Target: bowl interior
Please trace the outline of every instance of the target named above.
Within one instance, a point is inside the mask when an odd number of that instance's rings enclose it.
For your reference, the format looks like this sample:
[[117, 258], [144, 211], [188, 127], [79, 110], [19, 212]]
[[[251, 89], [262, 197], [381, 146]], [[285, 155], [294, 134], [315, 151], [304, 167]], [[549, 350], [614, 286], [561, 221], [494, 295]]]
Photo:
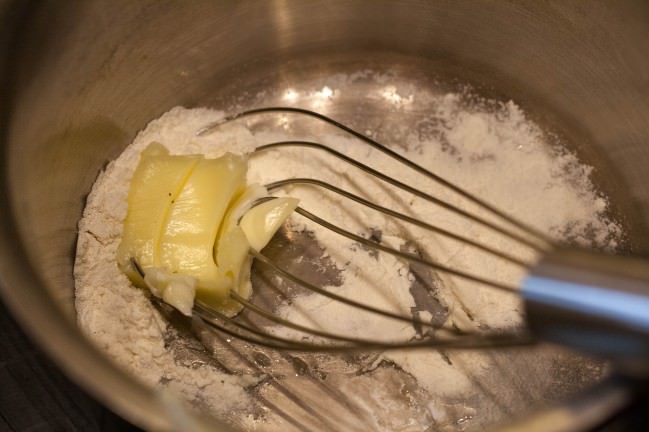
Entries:
[[[191, 7], [168, 3], [118, 1], [108, 9], [101, 1], [78, 4], [40, 5], [20, 11], [22, 20], [12, 52], [11, 103], [2, 167], [8, 207], [3, 210], [6, 229], [16, 234], [4, 240], [2, 258], [8, 271], [3, 285], [21, 285], [21, 290], [3, 289], [3, 294], [34, 335], [51, 350], [66, 369], [122, 413], [147, 426], [155, 423], [156, 402], [144, 407], [119, 401], [101, 385], [113, 373], [109, 362], [100, 378], [78, 371], [75, 362], [92, 349], [79, 335], [57, 321], [75, 320], [73, 267], [77, 226], [87, 193], [101, 168], [120, 153], [146, 123], [177, 104], [189, 107], [206, 106], [231, 112], [264, 104], [286, 104], [281, 98], [285, 90], [333, 85], [337, 76], [370, 70], [385, 73], [392, 85], [421, 93], [430, 89], [456, 91], [469, 83], [477, 94], [502, 101], [513, 99], [540, 125], [558, 135], [586, 163], [595, 167], [594, 182], [612, 200], [612, 212], [626, 226], [628, 250], [638, 254], [649, 253], [649, 170], [649, 75], [649, 25], [649, 4], [633, 1], [613, 8], [601, 1], [587, 7], [561, 2], [370, 2], [195, 2]], [[361, 129], [388, 121], [411, 122], [418, 114], [406, 110], [396, 113], [384, 103], [363, 96], [376, 89], [377, 83], [358, 81], [326, 109], [326, 113]], [[49, 333], [43, 327], [43, 318], [25, 300], [47, 292], [57, 306]], [[103, 361], [88, 354], [85, 358], [89, 367]], [[519, 369], [524, 370], [526, 356], [521, 354]], [[76, 347], [66, 352], [55, 345]], [[573, 388], [582, 387], [576, 374]]]

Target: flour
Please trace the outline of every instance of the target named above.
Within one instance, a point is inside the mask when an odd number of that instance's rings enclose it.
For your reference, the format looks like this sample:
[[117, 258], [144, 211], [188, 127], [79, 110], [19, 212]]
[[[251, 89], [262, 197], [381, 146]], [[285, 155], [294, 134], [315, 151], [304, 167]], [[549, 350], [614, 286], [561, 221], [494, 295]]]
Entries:
[[198, 400], [221, 415], [246, 406], [249, 398], [243, 389], [254, 381], [249, 377], [237, 377], [223, 373], [211, 367], [194, 368], [178, 365], [172, 353], [165, 348], [165, 335], [168, 325], [152, 307], [142, 291], [134, 288], [117, 266], [115, 258], [121, 235], [122, 223], [126, 215], [126, 201], [130, 178], [137, 164], [140, 152], [152, 141], [184, 144], [180, 149], [170, 145], [172, 152], [200, 153], [216, 157], [228, 151], [245, 148], [247, 135], [241, 132], [227, 138], [222, 146], [215, 148], [204, 141], [187, 142], [189, 131], [194, 131], [221, 114], [206, 110], [195, 110], [190, 113], [181, 109], [177, 109], [167, 115], [163, 121], [153, 123], [137, 137], [133, 144], [99, 176], [87, 201], [84, 216], [79, 225], [79, 240], [75, 265], [76, 303], [79, 324], [96, 344], [118, 363], [128, 369], [139, 379], [150, 385], [164, 384], [192, 401]]
[[[344, 392], [348, 411], [356, 411], [357, 419], [313, 419], [317, 427], [350, 429], [421, 430], [435, 424], [442, 430], [460, 427], [460, 419], [472, 419], [480, 408], [458, 404], [463, 397], [481, 400], [474, 389], [475, 379], [488, 378], [497, 362], [490, 353], [476, 351], [462, 352], [397, 351], [357, 358], [351, 363], [334, 356], [293, 357], [305, 363], [308, 378], [283, 373], [279, 365], [287, 356], [266, 353], [278, 362], [275, 370], [236, 365], [237, 374], [207, 362], [183, 362], [165, 345], [173, 329], [152, 307], [142, 291], [133, 287], [114, 262], [126, 208], [129, 181], [141, 151], [153, 140], [164, 144], [172, 154], [202, 154], [213, 158], [227, 152], [251, 152], [257, 145], [289, 138], [319, 141], [431, 194], [459, 205], [463, 201], [434, 183], [408, 172], [384, 155], [332, 130], [312, 137], [283, 116], [269, 127], [240, 122], [224, 125], [212, 134], [197, 137], [195, 132], [223, 115], [220, 111], [175, 108], [149, 124], [134, 141], [96, 180], [80, 223], [75, 278], [79, 325], [104, 352], [146, 384], [170, 388], [195, 404], [242, 427], [281, 430], [290, 426], [287, 416], [309, 422], [272, 383], [278, 381], [325, 414], [332, 408], [320, 389], [308, 394], [314, 371], [322, 370], [331, 392]], [[606, 216], [607, 200], [595, 191], [589, 179], [591, 168], [581, 165], [572, 153], [550, 146], [544, 133], [512, 102], [492, 107], [468, 106], [461, 94], [430, 95], [425, 102], [430, 113], [419, 120], [416, 129], [401, 132], [404, 154], [432, 171], [559, 240], [568, 239], [579, 244], [615, 249], [621, 236], [621, 228]], [[318, 273], [337, 272], [341, 283], [332, 283], [326, 289], [351, 299], [405, 314], [416, 313], [421, 318], [469, 331], [513, 328], [521, 325], [521, 303], [518, 297], [454, 277], [411, 266], [387, 254], [371, 252], [296, 215], [290, 220], [291, 233], [313, 233], [322, 250]], [[299, 148], [285, 148], [251, 155], [248, 181], [264, 184], [281, 178], [315, 177], [405, 213], [458, 232], [534, 262], [536, 255], [492, 232], [359, 173], [325, 153]], [[416, 252], [446, 265], [517, 286], [525, 272], [462, 244], [385, 217], [332, 194], [297, 185], [275, 192], [300, 198], [302, 207], [352, 232], [366, 236], [379, 235], [383, 244]], [[277, 313], [296, 322], [337, 333], [366, 338], [392, 341], [419, 337], [418, 329], [402, 322], [380, 318], [334, 302], [324, 296], [306, 294], [278, 304]], [[418, 103], [414, 94], [401, 94], [399, 88], [392, 86], [377, 94], [400, 108]], [[305, 93], [329, 100], [342, 94], [333, 84]], [[387, 381], [402, 391], [373, 391]], [[426, 284], [434, 291], [434, 302], [420, 295]], [[277, 326], [270, 331], [290, 337], [295, 332]], [[470, 211], [488, 218], [492, 217], [469, 204]], [[272, 281], [280, 287], [286, 282], [275, 276]], [[481, 414], [488, 420], [497, 419], [497, 414]], [[297, 99], [300, 92], [292, 89], [289, 97]], [[300, 255], [293, 264], [304, 265]], [[225, 358], [219, 363], [230, 367]]]

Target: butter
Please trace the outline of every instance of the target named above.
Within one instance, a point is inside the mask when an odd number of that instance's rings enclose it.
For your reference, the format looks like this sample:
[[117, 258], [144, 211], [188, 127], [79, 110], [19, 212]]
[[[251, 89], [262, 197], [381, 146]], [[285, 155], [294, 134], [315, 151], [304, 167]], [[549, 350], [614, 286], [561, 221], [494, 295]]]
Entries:
[[198, 280], [197, 295], [208, 304], [216, 307], [218, 303], [228, 298], [232, 283], [217, 266], [214, 255], [214, 246], [224, 217], [232, 200], [245, 191], [246, 183], [247, 159], [230, 153], [216, 159], [202, 159], [198, 162], [180, 194], [171, 205], [168, 221], [163, 234], [160, 246], [160, 265], [169, 271], [194, 277]]
[[181, 192], [185, 183], [198, 162], [200, 158], [191, 156], [185, 157], [170, 156], [166, 148], [158, 143], [151, 143], [141, 154], [141, 158], [132, 178], [128, 198], [128, 208], [123, 230], [122, 239], [117, 252], [117, 261], [121, 269], [133, 280], [139, 280], [139, 276], [130, 264], [130, 258], [135, 258], [142, 268], [160, 266], [159, 251], [161, 237], [168, 218], [171, 205]]
[[[250, 247], [259, 250], [264, 247], [297, 205], [297, 200], [290, 198], [275, 199], [253, 206], [258, 199], [268, 196], [266, 189], [257, 184], [246, 186], [247, 158], [229, 153], [217, 159], [206, 159], [201, 156], [171, 156], [161, 144], [153, 143], [141, 153], [141, 159], [132, 179], [128, 199], [128, 210], [117, 260], [120, 267], [135, 285], [148, 288], [151, 292], [187, 315], [191, 314], [195, 298], [229, 316], [236, 314], [242, 306], [229, 297], [232, 291], [247, 299], [253, 294], [249, 277], [251, 264]], [[145, 274], [144, 280], [132, 267], [130, 258], [135, 258]]]
[[262, 203], [252, 208], [241, 218], [240, 225], [250, 245], [254, 250], [259, 251], [267, 244], [282, 224], [295, 209], [298, 204], [298, 200], [294, 198], [277, 198]]
[[147, 268], [144, 279], [145, 284], [151, 291], [156, 296], [163, 299], [167, 303], [172, 305], [182, 313], [186, 315], [190, 315], [193, 307], [196, 289], [197, 280], [192, 277], [184, 275], [172, 274], [161, 268], [155, 267]]

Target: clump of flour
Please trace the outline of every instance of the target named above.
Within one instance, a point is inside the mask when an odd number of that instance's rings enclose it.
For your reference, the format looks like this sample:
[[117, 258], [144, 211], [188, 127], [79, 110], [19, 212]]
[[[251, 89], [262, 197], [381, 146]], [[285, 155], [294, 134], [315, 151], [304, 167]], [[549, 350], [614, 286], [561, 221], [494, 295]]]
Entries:
[[[198, 405], [241, 426], [253, 429], [261, 423], [272, 430], [294, 427], [289, 418], [305, 423], [317, 415], [286, 406], [292, 404], [276, 384], [281, 384], [326, 413], [332, 392], [345, 392], [346, 407], [363, 406], [357, 423], [377, 429], [422, 430], [434, 424], [443, 429], [459, 427], [460, 419], [471, 419], [478, 408], [460, 404], [460, 398], [481, 399], [474, 389], [475, 381], [492, 373], [497, 362], [489, 352], [391, 352], [356, 358], [354, 365], [337, 357], [304, 357], [307, 370], [323, 370], [319, 377], [329, 390], [306, 392], [316, 375], [303, 377], [262, 369], [231, 372], [207, 362], [181, 362], [167, 344], [171, 327], [117, 268], [115, 257], [125, 215], [129, 181], [142, 150], [152, 141], [160, 142], [174, 154], [203, 154], [212, 158], [227, 152], [249, 153], [258, 145], [289, 138], [319, 141], [419, 189], [462, 206], [462, 200], [435, 184], [403, 169], [384, 155], [332, 130], [314, 137], [302, 132], [295, 134], [284, 117], [259, 129], [241, 122], [225, 125], [212, 134], [198, 137], [195, 132], [224, 114], [213, 110], [175, 108], [149, 124], [119, 158], [112, 162], [96, 181], [81, 219], [75, 273], [79, 325], [108, 355], [147, 384], [171, 388]], [[425, 103], [430, 112], [418, 120], [416, 129], [401, 133], [405, 148], [398, 151], [444, 178], [459, 185], [553, 237], [614, 250], [622, 230], [606, 217], [607, 201], [594, 190], [589, 178], [591, 168], [581, 165], [573, 154], [548, 145], [545, 135], [511, 101], [496, 108], [467, 107], [460, 94], [428, 95]], [[313, 233], [323, 251], [321, 258], [337, 269], [343, 282], [326, 287], [337, 294], [382, 308], [426, 318], [467, 330], [510, 328], [521, 325], [521, 301], [512, 294], [496, 292], [458, 278], [417, 269], [389, 255], [368, 250], [295, 216], [290, 227], [296, 233]], [[326, 154], [299, 148], [285, 148], [252, 155], [248, 182], [266, 183], [283, 178], [314, 177], [385, 205], [534, 261], [537, 257], [524, 248], [455, 215], [363, 175]], [[350, 231], [364, 236], [379, 235], [383, 244], [413, 251], [450, 266], [517, 286], [525, 272], [455, 242], [383, 216], [311, 187], [296, 186], [276, 192], [300, 198], [302, 207]], [[300, 295], [279, 306], [278, 313], [297, 322], [338, 333], [382, 340], [404, 340], [419, 335], [413, 325], [378, 319], [318, 295]], [[355, 423], [337, 423], [336, 419], [315, 419], [315, 426], [363, 430]], [[417, 102], [413, 95], [401, 95], [396, 87], [379, 95], [402, 104]], [[424, 279], [434, 292], [433, 312], [416, 292]], [[389, 380], [396, 389], [385, 394], [370, 390]], [[274, 328], [274, 333], [292, 335], [286, 328]], [[490, 218], [483, 210], [470, 206], [472, 212]], [[327, 98], [339, 94], [329, 89]], [[398, 418], [406, 410], [408, 419]]]
[[186, 110], [178, 108], [166, 114], [162, 119], [152, 122], [116, 160], [112, 162], [98, 178], [87, 200], [83, 218], [79, 224], [79, 237], [75, 267], [76, 293], [76, 307], [80, 326], [102, 350], [144, 382], [151, 385], [163, 384], [192, 401], [199, 401], [221, 415], [247, 407], [250, 402], [244, 388], [255, 381], [249, 377], [239, 377], [224, 373], [210, 366], [198, 368], [177, 364], [173, 354], [165, 346], [165, 336], [169, 325], [152, 307], [144, 292], [134, 288], [116, 265], [116, 251], [120, 241], [123, 221], [126, 215], [129, 182], [139, 159], [139, 153], [152, 141], [164, 143], [173, 153], [202, 153], [214, 158], [228, 151], [250, 151], [254, 144], [246, 130], [235, 131], [232, 135], [224, 134], [222, 146], [214, 146], [213, 142], [190, 137], [198, 129], [222, 114], [209, 110]]

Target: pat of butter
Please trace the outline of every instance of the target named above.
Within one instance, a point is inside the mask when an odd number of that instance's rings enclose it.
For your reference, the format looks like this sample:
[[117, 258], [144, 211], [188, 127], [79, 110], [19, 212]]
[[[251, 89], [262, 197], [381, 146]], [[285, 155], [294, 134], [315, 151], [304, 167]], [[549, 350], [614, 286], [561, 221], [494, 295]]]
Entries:
[[[162, 145], [153, 143], [144, 151], [131, 183], [128, 200], [128, 210], [117, 260], [120, 267], [136, 285], [148, 287], [150, 291], [185, 314], [190, 316], [195, 296], [204, 303], [230, 316], [236, 314], [242, 306], [229, 297], [232, 290], [247, 300], [252, 293], [249, 277], [251, 261], [249, 249], [262, 249], [297, 205], [297, 200], [290, 198], [275, 199], [251, 208], [255, 201], [268, 195], [266, 189], [258, 185], [246, 186], [247, 158], [229, 153], [217, 159], [206, 159], [200, 156], [171, 156]], [[145, 274], [144, 280], [132, 267], [130, 259], [135, 258]]]
[[198, 280], [197, 296], [209, 304], [215, 306], [220, 302], [228, 298], [232, 282], [226, 278], [217, 266], [214, 255], [214, 248], [222, 221], [232, 200], [245, 191], [246, 183], [247, 160], [243, 157], [231, 154], [227, 154], [217, 159], [200, 159], [178, 197], [171, 205], [169, 216], [160, 244], [160, 265], [169, 271], [194, 277]]
[[142, 267], [160, 266], [158, 249], [161, 237], [168, 218], [169, 209], [173, 201], [177, 198], [199, 159], [195, 157], [182, 157], [170, 156], [166, 148], [158, 143], [151, 143], [141, 154], [140, 162], [133, 175], [128, 196], [128, 212], [124, 224], [122, 238], [117, 254], [119, 267], [133, 280], [138, 280], [139, 276], [130, 264], [130, 259], [135, 258]]
[[172, 305], [182, 313], [186, 315], [190, 315], [193, 307], [196, 289], [197, 280], [192, 277], [184, 275], [172, 274], [162, 268], [152, 267], [147, 269], [144, 279], [145, 284], [151, 291], [156, 296], [163, 299], [167, 303]]
[[259, 251], [267, 244], [282, 224], [295, 209], [298, 204], [298, 200], [294, 198], [277, 198], [262, 203], [250, 209], [241, 219], [240, 225], [247, 238], [250, 245], [254, 250]]

